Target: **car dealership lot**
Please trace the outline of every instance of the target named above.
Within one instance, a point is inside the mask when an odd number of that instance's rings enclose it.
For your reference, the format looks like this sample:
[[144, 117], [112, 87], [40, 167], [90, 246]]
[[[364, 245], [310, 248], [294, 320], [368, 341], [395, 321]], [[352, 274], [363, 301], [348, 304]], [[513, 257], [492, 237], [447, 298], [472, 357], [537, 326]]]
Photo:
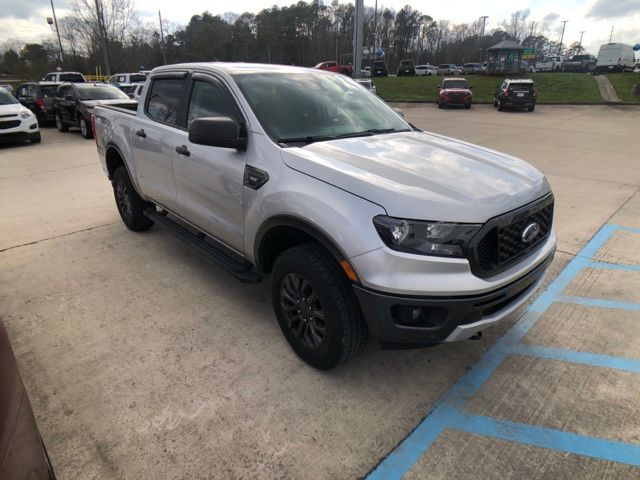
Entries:
[[[118, 217], [109, 185], [98, 164], [94, 143], [74, 132], [63, 134], [45, 127], [41, 145], [0, 147], [0, 203], [4, 214], [0, 229], [0, 314], [7, 325], [42, 432], [60, 478], [352, 478], [371, 474], [386, 479], [406, 473], [412, 478], [568, 477], [627, 478], [640, 474], [631, 460], [640, 458], [640, 418], [639, 330], [640, 314], [640, 160], [633, 154], [640, 109], [633, 107], [540, 107], [534, 112], [496, 112], [491, 106], [440, 110], [433, 105], [400, 105], [412, 122], [425, 129], [473, 142], [524, 158], [546, 173], [555, 191], [558, 250], [548, 280], [557, 279], [513, 329], [508, 324], [488, 332], [484, 339], [410, 351], [381, 351], [371, 342], [364, 354], [338, 371], [323, 373], [306, 366], [289, 349], [272, 314], [267, 285], [242, 285], [161, 227], [139, 235], [126, 230]], [[566, 445], [578, 445], [568, 455]]]

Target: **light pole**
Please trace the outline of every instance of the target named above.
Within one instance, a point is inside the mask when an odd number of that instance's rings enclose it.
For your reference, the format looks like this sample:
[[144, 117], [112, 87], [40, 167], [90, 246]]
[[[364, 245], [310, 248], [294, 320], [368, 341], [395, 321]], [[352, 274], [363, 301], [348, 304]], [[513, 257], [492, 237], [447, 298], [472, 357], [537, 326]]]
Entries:
[[566, 24], [568, 21], [569, 20], [566, 20], [562, 21], [562, 31], [559, 46], [559, 54], [563, 53], [562, 52], [562, 48], [563, 40]]
[[484, 37], [485, 31], [486, 19], [490, 17], [486, 16], [481, 16], [480, 19], [482, 20], [482, 24], [481, 37]]
[[352, 71], [353, 78], [359, 78], [361, 75], [362, 61], [363, 39], [364, 8], [364, 0], [355, 0], [354, 23], [353, 48], [353, 58]]
[[[59, 44], [60, 52], [60, 62], [63, 63], [64, 59], [64, 55], [59, 31], [57, 21], [53, 0], [50, 0], [53, 16], [53, 24], [55, 25], [55, 29], [57, 36]], [[52, 23], [49, 17], [47, 19], [48, 24], [53, 28]]]
[[583, 36], [585, 32], [586, 31], [581, 31], [580, 34], [581, 34], [580, 37], [579, 46], [582, 47], [582, 44]]
[[168, 64], [167, 63], [166, 50], [164, 39], [163, 27], [162, 22], [161, 12], [160, 10], [158, 11], [160, 27], [161, 44], [163, 59], [164, 65]]
[[103, 53], [103, 57], [105, 65], [105, 72], [107, 76], [111, 76], [109, 57], [107, 47], [107, 40], [106, 29], [104, 23], [103, 11], [101, 7], [100, 0], [95, 0], [96, 15], [98, 22], [98, 26], [101, 42]]

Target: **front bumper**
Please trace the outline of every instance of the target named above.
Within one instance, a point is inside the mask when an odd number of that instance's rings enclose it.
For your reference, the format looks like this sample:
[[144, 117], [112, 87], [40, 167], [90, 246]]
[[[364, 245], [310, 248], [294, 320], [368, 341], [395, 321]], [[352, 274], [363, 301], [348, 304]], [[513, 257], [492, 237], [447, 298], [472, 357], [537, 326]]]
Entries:
[[[521, 277], [506, 286], [482, 294], [465, 296], [406, 296], [375, 291], [356, 284], [354, 289], [371, 334], [383, 343], [401, 346], [419, 346], [466, 339], [483, 330], [495, 325], [527, 301], [541, 285], [547, 269], [553, 258], [553, 250], [541, 263]], [[403, 324], [399, 319], [398, 309], [403, 308], [421, 308], [426, 318], [418, 325]]]
[[442, 96], [439, 100], [440, 103], [444, 105], [462, 105], [471, 104], [472, 102], [472, 98], [470, 97], [454, 97], [442, 98]]

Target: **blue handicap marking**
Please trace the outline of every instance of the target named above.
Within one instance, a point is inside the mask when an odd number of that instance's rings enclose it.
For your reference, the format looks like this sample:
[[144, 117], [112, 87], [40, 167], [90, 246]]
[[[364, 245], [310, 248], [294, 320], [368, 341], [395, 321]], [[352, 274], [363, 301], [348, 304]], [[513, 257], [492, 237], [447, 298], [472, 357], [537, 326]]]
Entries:
[[598, 261], [593, 257], [616, 231], [625, 231], [640, 234], [640, 229], [606, 223], [570, 262], [549, 286], [530, 306], [521, 318], [483, 356], [478, 363], [455, 384], [407, 437], [392, 451], [367, 476], [368, 480], [388, 480], [401, 478], [433, 444], [444, 430], [453, 429], [516, 442], [640, 467], [640, 445], [588, 436], [469, 413], [464, 411], [465, 404], [493, 374], [507, 356], [515, 354], [575, 363], [636, 373], [640, 373], [640, 360], [613, 356], [533, 345], [520, 341], [554, 301], [640, 312], [640, 303], [563, 295], [563, 291], [583, 268], [611, 269], [640, 272], [640, 265], [620, 265]]

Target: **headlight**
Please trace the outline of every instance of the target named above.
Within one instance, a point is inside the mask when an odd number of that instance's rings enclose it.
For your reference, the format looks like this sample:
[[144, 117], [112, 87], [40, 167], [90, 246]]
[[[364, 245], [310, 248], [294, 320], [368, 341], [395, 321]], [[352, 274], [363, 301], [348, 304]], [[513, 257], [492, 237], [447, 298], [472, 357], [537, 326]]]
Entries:
[[440, 222], [427, 222], [401, 219], [380, 215], [373, 219], [376, 230], [385, 244], [390, 248], [394, 250], [410, 253], [435, 256], [465, 258], [467, 251], [467, 245], [480, 228], [481, 224], [463, 224]]
[[20, 115], [22, 119], [27, 119], [32, 117], [33, 115], [31, 111], [25, 109], [20, 112]]

